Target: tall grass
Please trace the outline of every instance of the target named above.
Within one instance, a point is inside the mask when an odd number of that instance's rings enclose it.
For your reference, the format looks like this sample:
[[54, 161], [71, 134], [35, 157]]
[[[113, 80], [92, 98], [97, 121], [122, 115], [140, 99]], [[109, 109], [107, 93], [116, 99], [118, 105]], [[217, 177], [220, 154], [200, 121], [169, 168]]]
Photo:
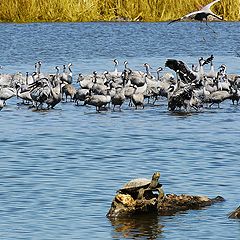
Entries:
[[[166, 21], [177, 18], [181, 16], [197, 9], [201, 6], [208, 4], [212, 0], [0, 0], [0, 21], [5, 22], [31, 22], [48, 21], [55, 22], [70, 21], [74, 22], [79, 21], [105, 21], [126, 20], [135, 21], [139, 20], [144, 21]], [[236, 21], [240, 20], [240, 0], [222, 0], [213, 7], [214, 12], [223, 16], [225, 20]]]

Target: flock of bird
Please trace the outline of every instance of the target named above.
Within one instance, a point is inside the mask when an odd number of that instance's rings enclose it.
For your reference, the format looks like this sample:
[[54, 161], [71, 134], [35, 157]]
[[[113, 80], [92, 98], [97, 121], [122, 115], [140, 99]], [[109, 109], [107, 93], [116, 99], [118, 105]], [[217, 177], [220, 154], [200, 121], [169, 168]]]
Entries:
[[[151, 66], [144, 62], [142, 71], [130, 68], [127, 61], [124, 62], [123, 70], [119, 72], [119, 62], [114, 58], [114, 71], [106, 71], [100, 74], [95, 71], [89, 75], [84, 75], [79, 73], [77, 79], [73, 82], [72, 64], [63, 65], [63, 69], [60, 74], [60, 68], [56, 65], [54, 74], [45, 74], [41, 72], [42, 61], [35, 63], [35, 69], [33, 73], [24, 75], [20, 73], [12, 74], [0, 74], [0, 108], [2, 109], [7, 103], [8, 99], [16, 96], [18, 99], [22, 99], [20, 104], [27, 104], [36, 110], [51, 109], [61, 102], [75, 102], [76, 105], [88, 105], [95, 106], [97, 112], [108, 109], [116, 110], [120, 110], [126, 101], [129, 107], [142, 108], [147, 104], [153, 104], [160, 99], [165, 98], [169, 111], [198, 111], [205, 106], [210, 107], [214, 104], [218, 105], [229, 98], [233, 104], [238, 104], [240, 97], [240, 76], [236, 74], [227, 74], [227, 67], [223, 63], [216, 71], [213, 62], [214, 56], [212, 55], [205, 59], [201, 57], [196, 65], [189, 66], [181, 60], [171, 59], [167, 59], [164, 68], [159, 67], [153, 75]], [[163, 74], [162, 71], [166, 67], [173, 70]]]
[[[183, 110], [188, 111], [192, 109], [198, 110], [206, 104], [218, 104], [227, 99], [231, 99], [233, 103], [239, 103], [240, 89], [239, 75], [229, 75], [226, 71], [226, 65], [222, 64], [216, 72], [213, 63], [213, 55], [206, 59], [200, 58], [197, 66], [188, 67], [185, 63], [179, 60], [168, 59], [164, 65], [175, 72], [175, 76], [171, 73], [160, 75], [163, 68], [159, 67], [156, 71], [156, 75], [153, 75], [151, 66], [147, 63], [143, 64], [145, 71], [134, 70], [128, 67], [128, 62], [124, 61], [124, 71], [118, 71], [118, 60], [114, 60], [115, 67], [114, 71], [106, 71], [100, 74], [95, 71], [90, 75], [84, 76], [80, 73], [77, 80], [80, 88], [76, 88], [76, 83], [73, 83], [72, 64], [63, 65], [63, 70], [60, 74], [60, 69], [57, 65], [55, 74], [43, 74], [41, 71], [42, 61], [35, 63], [35, 70], [31, 75], [27, 72], [24, 77], [22, 73], [10, 74], [0, 74], [0, 110], [6, 105], [6, 101], [15, 96], [22, 99], [22, 104], [28, 104], [37, 110], [48, 109], [53, 108], [62, 101], [75, 101], [78, 106], [80, 101], [85, 105], [91, 105], [95, 106], [97, 111], [112, 107], [115, 111], [115, 107], [121, 108], [124, 102], [128, 101], [130, 106], [140, 107], [144, 108], [145, 100], [153, 99], [153, 104], [161, 97], [165, 97], [168, 102], [168, 108], [170, 111]], [[209, 15], [219, 20], [224, 20], [211, 11], [211, 7], [221, 0], [215, 0], [199, 10], [190, 13], [168, 23], [185, 20], [195, 20], [207, 23]], [[204, 68], [210, 63], [210, 71], [206, 72]]]

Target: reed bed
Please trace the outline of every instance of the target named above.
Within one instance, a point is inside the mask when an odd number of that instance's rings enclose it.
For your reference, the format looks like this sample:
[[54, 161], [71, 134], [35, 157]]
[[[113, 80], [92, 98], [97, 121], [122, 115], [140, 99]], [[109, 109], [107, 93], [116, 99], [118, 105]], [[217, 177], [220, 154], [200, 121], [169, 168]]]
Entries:
[[[197, 9], [204, 5], [208, 4], [212, 0], [132, 0], [0, 0], [0, 21], [5, 22], [75, 22], [98, 21], [146, 21], [150, 22], [165, 21], [177, 18], [181, 16]], [[216, 13], [223, 16], [225, 20], [232, 21], [240, 21], [240, 0], [223, 0], [212, 7]]]

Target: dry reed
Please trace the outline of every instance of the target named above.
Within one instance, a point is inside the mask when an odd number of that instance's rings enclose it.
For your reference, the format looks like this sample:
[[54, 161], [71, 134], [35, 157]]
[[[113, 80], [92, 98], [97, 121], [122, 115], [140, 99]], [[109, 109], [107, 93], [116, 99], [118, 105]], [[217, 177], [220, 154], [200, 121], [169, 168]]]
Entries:
[[[166, 21], [177, 18], [185, 14], [195, 10], [202, 6], [207, 4], [212, 1], [204, 0], [0, 0], [0, 21], [5, 22], [72, 22], [95, 21], [115, 21], [119, 20], [156, 22], [157, 21]], [[222, 0], [213, 7], [216, 13], [223, 16], [225, 20], [232, 21], [236, 21], [240, 20], [240, 0]]]

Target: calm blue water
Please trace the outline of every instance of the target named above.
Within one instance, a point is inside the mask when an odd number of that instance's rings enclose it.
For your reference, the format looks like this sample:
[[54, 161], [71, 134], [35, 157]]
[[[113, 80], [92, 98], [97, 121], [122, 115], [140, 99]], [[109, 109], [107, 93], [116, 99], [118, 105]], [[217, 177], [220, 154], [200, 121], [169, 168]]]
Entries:
[[[122, 112], [110, 112], [96, 113], [93, 107], [77, 107], [70, 103], [64, 103], [57, 105], [55, 110], [40, 112], [35, 112], [22, 105], [17, 105], [18, 99], [11, 99], [0, 113], [0, 235], [0, 239], [172, 239], [239, 239], [240, 231], [240, 221], [230, 220], [226, 216], [239, 205], [240, 179], [239, 173], [240, 107], [232, 106], [230, 102], [223, 103], [220, 109], [215, 108], [198, 113], [186, 115], [173, 114], [167, 111], [166, 101], [160, 101], [158, 106], [147, 105], [144, 110], [134, 110], [124, 106]], [[99, 72], [113, 69], [112, 59], [116, 58], [121, 62], [128, 60], [129, 66], [142, 70], [142, 64], [147, 61], [155, 69], [159, 66], [163, 66], [167, 58], [181, 59], [190, 64], [196, 63], [198, 58], [214, 54], [216, 67], [225, 62], [229, 73], [239, 73], [240, 60], [236, 53], [240, 50], [239, 23], [210, 23], [217, 33], [216, 35], [202, 23], [179, 23], [171, 25], [164, 23], [108, 23], [16, 24], [0, 24], [0, 42], [1, 50], [0, 65], [4, 66], [2, 72], [33, 71], [35, 62], [41, 59], [43, 63], [43, 72], [54, 71], [54, 66], [72, 62], [75, 77], [78, 73], [90, 73], [95, 70]], [[169, 217], [147, 217], [111, 222], [105, 217], [115, 193], [126, 181], [138, 177], [150, 177], [154, 171], [161, 171], [161, 182], [166, 193], [206, 195], [210, 197], [223, 196], [227, 201], [198, 211], [189, 211]]]

